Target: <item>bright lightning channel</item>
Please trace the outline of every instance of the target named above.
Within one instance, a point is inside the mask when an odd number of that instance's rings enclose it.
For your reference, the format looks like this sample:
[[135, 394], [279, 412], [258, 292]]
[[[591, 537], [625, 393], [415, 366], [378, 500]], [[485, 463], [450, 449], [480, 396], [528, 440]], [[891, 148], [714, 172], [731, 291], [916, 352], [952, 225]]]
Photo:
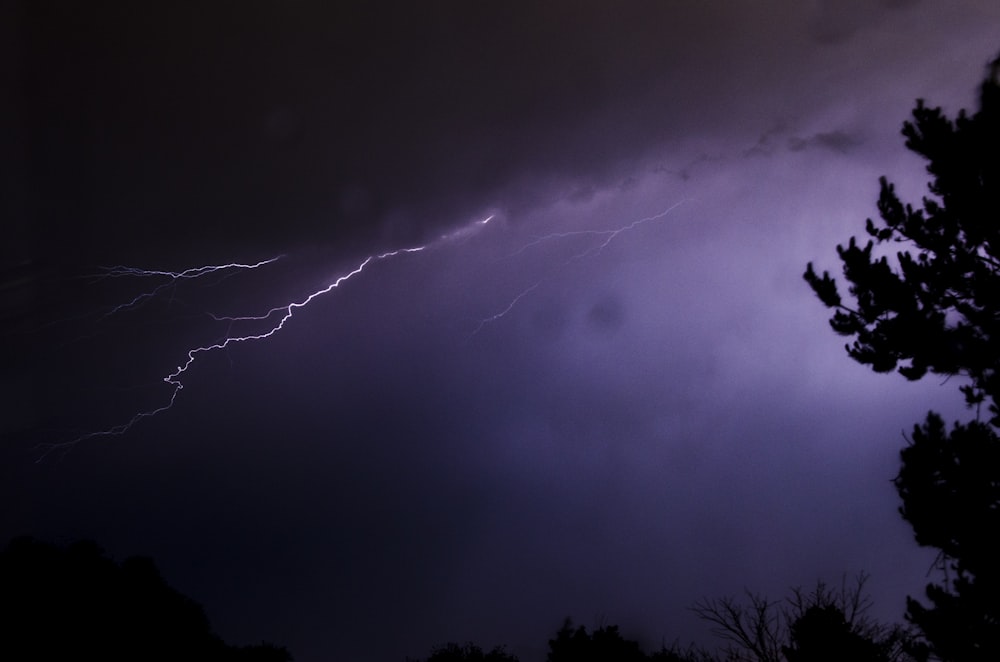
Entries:
[[[245, 335], [229, 335], [216, 343], [190, 348], [186, 353], [186, 359], [162, 379], [171, 387], [170, 395], [161, 406], [138, 412], [125, 422], [105, 429], [87, 433], [65, 442], [42, 444], [36, 447], [43, 452], [36, 462], [40, 462], [53, 452], [67, 451], [83, 441], [96, 438], [123, 435], [140, 422], [172, 409], [184, 385], [183, 376], [201, 355], [226, 348], [234, 344], [264, 340], [279, 332], [294, 315], [295, 311], [308, 305], [314, 300], [334, 290], [361, 273], [371, 264], [406, 254], [422, 252], [443, 242], [468, 237], [490, 222], [495, 216], [491, 215], [427, 244], [372, 254], [363, 259], [352, 269], [301, 300], [273, 308], [261, 315], [231, 316], [211, 316], [219, 322], [262, 321], [276, 317], [277, 321], [267, 331]], [[98, 278], [142, 277], [167, 277], [169, 281], [116, 307], [109, 314], [130, 309], [155, 296], [166, 287], [182, 279], [190, 279], [234, 269], [255, 269], [271, 264], [283, 256], [278, 256], [253, 264], [206, 265], [178, 272], [150, 270], [121, 266], [106, 269]]]

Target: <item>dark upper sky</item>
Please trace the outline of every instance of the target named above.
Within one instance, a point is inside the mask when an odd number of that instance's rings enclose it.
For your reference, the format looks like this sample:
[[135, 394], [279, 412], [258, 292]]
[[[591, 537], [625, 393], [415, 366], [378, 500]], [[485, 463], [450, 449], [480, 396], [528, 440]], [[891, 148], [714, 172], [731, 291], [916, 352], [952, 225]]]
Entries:
[[[113, 555], [149, 554], [176, 587], [203, 603], [222, 637], [239, 643], [269, 639], [287, 645], [299, 660], [402, 660], [449, 639], [507, 644], [527, 662], [543, 659], [545, 642], [567, 615], [586, 625], [607, 621], [650, 644], [706, 636], [686, 607], [699, 598], [756, 590], [777, 595], [789, 587], [867, 570], [880, 617], [899, 619], [905, 594], [919, 591], [932, 557], [912, 544], [891, 486], [902, 436], [929, 408], [964, 416], [955, 386], [874, 375], [849, 361], [800, 275], [807, 260], [835, 267], [834, 249], [874, 214], [878, 175], [888, 174], [911, 200], [923, 193], [922, 165], [905, 151], [898, 131], [918, 96], [954, 112], [975, 103], [975, 87], [1000, 45], [1000, 9], [987, 2], [770, 2], [100, 3], [22, 2], [3, 9], [3, 164], [3, 437], [1, 535], [98, 539]], [[139, 421], [124, 435], [95, 436], [45, 455], [45, 449], [119, 424], [171, 402], [166, 377], [196, 348], [266, 331], [274, 321], [219, 321], [303, 301], [374, 255], [421, 245], [426, 250], [387, 257], [301, 307], [274, 337], [195, 354], [171, 409]], [[174, 273], [207, 264], [254, 263], [280, 254], [283, 259], [254, 271], [233, 269], [173, 282], [166, 275], [96, 277], [117, 265]], [[164, 284], [139, 306], [107, 313]]]

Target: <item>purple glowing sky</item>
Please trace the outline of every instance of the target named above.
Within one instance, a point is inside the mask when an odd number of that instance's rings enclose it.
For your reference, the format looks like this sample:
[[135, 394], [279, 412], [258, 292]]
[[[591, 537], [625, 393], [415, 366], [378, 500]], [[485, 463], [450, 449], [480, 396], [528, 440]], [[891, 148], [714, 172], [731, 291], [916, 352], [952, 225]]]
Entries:
[[[911, 201], [923, 192], [922, 165], [904, 149], [899, 129], [918, 96], [953, 112], [972, 105], [985, 64], [1000, 48], [1000, 9], [986, 1], [772, 2], [546, 3], [242, 3], [229, 9], [117, 2], [83, 10], [32, 0], [0, 15], [6, 76], [20, 93], [6, 102], [4, 205], [4, 321], [1, 533], [65, 540], [93, 537], [115, 555], [149, 554], [174, 586], [202, 603], [221, 636], [238, 644], [268, 639], [288, 646], [298, 660], [403, 660], [446, 640], [502, 643], [532, 662], [567, 615], [586, 625], [613, 623], [648, 644], [702, 639], [707, 631], [686, 608], [700, 598], [739, 593], [744, 587], [778, 596], [788, 587], [868, 571], [879, 617], [899, 619], [905, 594], [919, 592], [933, 556], [913, 544], [891, 486], [902, 436], [931, 407], [951, 418], [965, 416], [956, 387], [929, 380], [914, 385], [852, 365], [801, 275], [807, 261], [835, 268], [834, 245], [861, 231], [885, 173]], [[426, 250], [373, 261], [356, 277], [301, 307], [274, 337], [198, 354], [173, 407], [117, 436], [97, 436], [37, 463], [35, 444], [59, 443], [118, 424], [170, 401], [169, 375], [196, 348], [267, 331], [276, 321], [212, 319], [258, 315], [308, 298], [372, 256], [426, 244]], [[175, 273], [206, 264], [254, 264], [280, 254], [275, 263], [187, 279], [79, 278], [118, 265]], [[128, 310], [106, 313], [169, 280], [172, 284]]]

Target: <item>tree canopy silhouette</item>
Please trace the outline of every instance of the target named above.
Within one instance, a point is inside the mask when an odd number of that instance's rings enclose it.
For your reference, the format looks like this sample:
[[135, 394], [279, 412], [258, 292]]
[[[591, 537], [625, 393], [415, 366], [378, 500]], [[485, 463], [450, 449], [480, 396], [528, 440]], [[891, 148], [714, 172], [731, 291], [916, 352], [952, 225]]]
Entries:
[[[903, 504], [899, 512], [911, 524], [918, 544], [938, 549], [945, 581], [927, 586], [930, 608], [908, 598], [907, 618], [921, 630], [931, 654], [944, 660], [999, 660], [1000, 648], [1000, 546], [994, 533], [1000, 530], [1000, 442], [995, 429], [1000, 426], [1000, 150], [1000, 57], [993, 61], [980, 88], [979, 110], [971, 115], [962, 110], [954, 120], [918, 99], [911, 120], [902, 125], [907, 148], [926, 159], [930, 193], [917, 208], [900, 200], [892, 184], [883, 177], [877, 206], [881, 221], [866, 220], [867, 241], [863, 247], [853, 236], [845, 247], [837, 246], [850, 299], [846, 302], [828, 271], [819, 277], [810, 263], [803, 275], [821, 301], [835, 312], [829, 323], [837, 333], [855, 339], [846, 347], [850, 357], [878, 372], [896, 371], [913, 381], [929, 373], [962, 377], [961, 391], [976, 419], [948, 430], [939, 416], [931, 411], [922, 425], [915, 426], [910, 445], [901, 451], [902, 467], [894, 482]], [[902, 247], [890, 261], [887, 248], [898, 244]], [[986, 406], [989, 416], [983, 421], [982, 406]]]
[[[836, 310], [830, 322], [837, 333], [855, 338], [846, 348], [852, 358], [878, 372], [897, 371], [911, 381], [929, 373], [967, 376], [968, 383], [960, 387], [971, 407], [987, 401], [994, 425], [1000, 423], [996, 395], [1000, 390], [1000, 316], [1000, 72], [1000, 57], [981, 87], [981, 109], [970, 117], [963, 109], [954, 121], [946, 117], [940, 108], [929, 108], [919, 99], [911, 121], [905, 122], [902, 130], [907, 148], [928, 160], [930, 197], [923, 197], [921, 209], [901, 202], [893, 185], [882, 177], [878, 206], [881, 222], [866, 221], [866, 231], [870, 238], [862, 248], [853, 236], [846, 247], [836, 247], [853, 302], [845, 303], [835, 282], [826, 271], [820, 278], [810, 262], [804, 276], [824, 304]], [[895, 264], [873, 249], [884, 244], [903, 244], [906, 248], [896, 253]]]
[[255, 646], [228, 646], [213, 632], [201, 606], [167, 585], [152, 560], [137, 556], [118, 563], [107, 557], [98, 545], [84, 540], [64, 547], [23, 537], [10, 541], [0, 555], [0, 658], [22, 660], [97, 659], [109, 662], [144, 660], [154, 662], [180, 660], [236, 662], [291, 662], [289, 651], [266, 643]]

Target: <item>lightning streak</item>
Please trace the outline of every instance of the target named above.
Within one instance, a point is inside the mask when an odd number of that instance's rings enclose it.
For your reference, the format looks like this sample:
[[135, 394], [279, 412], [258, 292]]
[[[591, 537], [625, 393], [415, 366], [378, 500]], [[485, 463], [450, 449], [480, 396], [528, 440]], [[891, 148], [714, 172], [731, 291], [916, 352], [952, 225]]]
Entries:
[[[153, 417], [172, 408], [184, 387], [183, 376], [201, 355], [226, 348], [235, 344], [267, 339], [279, 332], [294, 315], [295, 311], [308, 305], [314, 300], [338, 288], [344, 283], [358, 275], [375, 262], [392, 258], [400, 255], [424, 251], [433, 244], [428, 244], [369, 255], [348, 272], [338, 277], [324, 287], [313, 292], [301, 300], [273, 308], [261, 315], [233, 316], [221, 316], [210, 314], [215, 320], [232, 322], [268, 320], [277, 315], [277, 321], [267, 330], [259, 333], [244, 335], [228, 335], [218, 342], [192, 348], [186, 351], [186, 359], [162, 379], [171, 387], [170, 395], [161, 406], [138, 412], [127, 421], [105, 429], [87, 433], [69, 441], [59, 443], [41, 444], [37, 448], [43, 452], [37, 461], [41, 462], [52, 452], [69, 449], [86, 440], [101, 437], [123, 435], [142, 420]], [[130, 308], [157, 294], [165, 287], [181, 279], [195, 278], [232, 269], [254, 269], [274, 263], [280, 256], [253, 264], [243, 264], [209, 265], [178, 272], [147, 270], [121, 266], [110, 268], [100, 277], [105, 278], [158, 276], [171, 278], [170, 282], [142, 294], [119, 306], [109, 314]], [[493, 216], [477, 223], [484, 226]]]
[[472, 335], [476, 335], [486, 326], [502, 318], [514, 308], [520, 300], [539, 287], [544, 281], [544, 279], [537, 282], [520, 292], [517, 296], [513, 298], [505, 308], [491, 316], [481, 320], [477, 328], [473, 331]]
[[[688, 200], [682, 200], [656, 214], [636, 220], [624, 226], [615, 229], [605, 230], [585, 230], [551, 233], [543, 236], [537, 237], [514, 252], [509, 257], [518, 256], [533, 247], [549, 241], [577, 237], [604, 237], [602, 242], [570, 257], [553, 269], [556, 270], [563, 269], [575, 261], [600, 252], [610, 244], [615, 238], [644, 224], [662, 219]], [[501, 319], [514, 309], [520, 301], [553, 275], [549, 274], [523, 290], [512, 299], [505, 308], [494, 314], [481, 320], [473, 332], [473, 336], [479, 333], [484, 327]]]
[[556, 239], [563, 239], [573, 237], [605, 237], [605, 240], [598, 245], [590, 248], [580, 254], [572, 256], [567, 262], [582, 258], [593, 253], [598, 253], [608, 246], [616, 237], [641, 225], [664, 218], [687, 200], [682, 200], [656, 214], [636, 220], [619, 228], [608, 230], [585, 230], [551, 233], [534, 239], [511, 254], [511, 258], [518, 255], [537, 245]]
[[359, 274], [372, 262], [389, 258], [406, 253], [414, 253], [424, 251], [428, 246], [424, 245], [415, 247], [400, 249], [380, 254], [374, 254], [367, 257], [351, 271], [341, 276], [325, 287], [312, 293], [300, 302], [295, 302], [282, 306], [274, 307], [262, 315], [244, 316], [220, 316], [209, 313], [217, 321], [260, 321], [268, 319], [279, 312], [284, 311], [283, 315], [278, 323], [268, 331], [261, 334], [241, 337], [228, 338], [218, 345], [207, 348], [200, 348], [191, 351], [206, 351], [210, 349], [223, 349], [228, 343], [267, 339], [282, 328], [285, 322], [293, 316], [294, 310], [308, 305], [313, 299], [328, 293], [350, 279]]

